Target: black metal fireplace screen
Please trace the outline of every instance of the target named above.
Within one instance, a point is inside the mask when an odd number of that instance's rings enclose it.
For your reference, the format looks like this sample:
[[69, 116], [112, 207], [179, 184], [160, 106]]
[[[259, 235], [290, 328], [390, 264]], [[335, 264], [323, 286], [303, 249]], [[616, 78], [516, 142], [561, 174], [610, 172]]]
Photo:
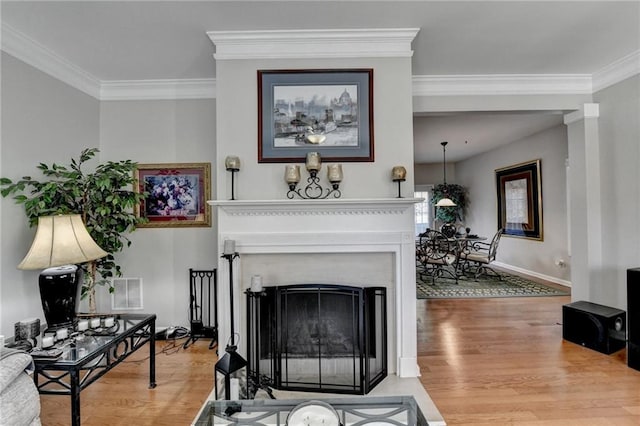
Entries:
[[247, 291], [248, 335], [248, 351], [249, 373], [255, 382], [268, 383], [276, 389], [361, 394], [366, 394], [387, 375], [387, 344], [386, 289], [382, 287], [361, 288], [326, 284], [306, 284], [265, 288], [260, 294]]

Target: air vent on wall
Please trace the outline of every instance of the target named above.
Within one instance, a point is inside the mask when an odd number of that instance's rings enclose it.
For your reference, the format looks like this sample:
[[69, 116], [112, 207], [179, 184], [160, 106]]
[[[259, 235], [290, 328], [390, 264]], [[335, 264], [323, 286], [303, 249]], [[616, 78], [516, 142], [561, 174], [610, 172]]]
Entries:
[[118, 278], [113, 280], [114, 291], [112, 294], [112, 310], [119, 310], [143, 309], [142, 284], [142, 278]]

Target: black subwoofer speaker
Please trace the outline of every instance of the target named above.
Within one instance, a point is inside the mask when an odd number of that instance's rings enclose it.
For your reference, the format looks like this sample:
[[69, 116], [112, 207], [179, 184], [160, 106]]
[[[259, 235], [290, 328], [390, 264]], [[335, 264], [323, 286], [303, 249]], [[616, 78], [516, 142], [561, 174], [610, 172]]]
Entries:
[[563, 306], [563, 338], [569, 341], [606, 354], [610, 354], [624, 348], [626, 341], [626, 313], [622, 310], [584, 301], [577, 301]]
[[640, 268], [627, 269], [627, 301], [628, 323], [628, 333], [627, 360], [628, 366], [640, 371]]

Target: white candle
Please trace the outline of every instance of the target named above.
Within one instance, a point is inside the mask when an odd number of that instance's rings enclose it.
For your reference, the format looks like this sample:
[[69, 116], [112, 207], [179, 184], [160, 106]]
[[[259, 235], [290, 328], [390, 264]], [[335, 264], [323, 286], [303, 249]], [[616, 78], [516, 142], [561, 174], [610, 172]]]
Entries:
[[223, 254], [228, 255], [235, 254], [235, 240], [230, 240], [226, 239], [225, 241], [224, 239], [224, 247]]
[[79, 331], [85, 331], [87, 330], [89, 326], [89, 322], [86, 320], [80, 320], [79, 322], [78, 320], [77, 329]]
[[406, 180], [406, 169], [402, 166], [394, 166], [392, 170], [392, 180], [395, 181], [402, 181]]
[[91, 318], [90, 321], [90, 327], [93, 328], [98, 328], [100, 325], [100, 318]]
[[230, 381], [230, 399], [233, 400], [239, 400], [239, 379], [237, 378], [231, 378]]
[[301, 181], [300, 180], [300, 166], [298, 165], [286, 165], [285, 168], [285, 181], [289, 184], [295, 183], [296, 184]]
[[52, 336], [44, 336], [42, 339], [42, 347], [45, 348], [52, 346], [54, 343], [54, 337]]
[[306, 158], [306, 169], [309, 171], [316, 171], [320, 170], [321, 166], [321, 161], [320, 154], [316, 152], [308, 152]]
[[104, 326], [108, 328], [113, 327], [115, 322], [114, 318], [112, 317], [108, 317], [104, 319]]
[[56, 332], [56, 339], [59, 340], [63, 340], [67, 338], [68, 336], [68, 332], [66, 328], [62, 328], [64, 329], [58, 329]]
[[342, 181], [343, 175], [342, 168], [341, 164], [331, 164], [327, 166], [327, 174], [329, 182], [334, 183], [338, 183]]
[[255, 293], [261, 292], [263, 287], [262, 286], [262, 277], [259, 275], [253, 275], [251, 278], [251, 291]]
[[227, 156], [225, 160], [225, 166], [228, 171], [232, 170], [236, 171], [240, 170], [240, 161], [239, 157], [235, 156]]

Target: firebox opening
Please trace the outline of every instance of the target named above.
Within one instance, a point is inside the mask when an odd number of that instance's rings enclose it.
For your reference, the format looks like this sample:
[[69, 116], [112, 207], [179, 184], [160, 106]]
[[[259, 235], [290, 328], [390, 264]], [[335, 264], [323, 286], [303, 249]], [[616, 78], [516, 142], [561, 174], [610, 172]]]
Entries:
[[280, 389], [363, 394], [368, 392], [387, 375], [386, 289], [382, 287], [363, 288], [325, 284], [306, 284], [274, 287], [267, 287], [260, 297], [248, 292], [248, 321], [250, 341], [259, 342], [259, 347], [248, 347], [249, 367], [252, 374], [264, 375], [274, 387]]

